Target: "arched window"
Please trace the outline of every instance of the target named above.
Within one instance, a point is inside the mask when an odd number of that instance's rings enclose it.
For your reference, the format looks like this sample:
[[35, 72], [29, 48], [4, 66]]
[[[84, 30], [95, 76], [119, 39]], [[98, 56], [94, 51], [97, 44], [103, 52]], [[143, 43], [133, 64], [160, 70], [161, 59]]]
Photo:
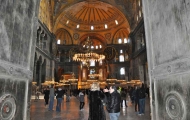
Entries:
[[99, 65], [103, 65], [101, 64], [103, 63], [101, 59], [99, 62]]
[[120, 44], [122, 43], [122, 39], [120, 37], [118, 40], [119, 45]]
[[124, 62], [124, 55], [120, 55], [119, 58], [119, 62]]
[[120, 75], [125, 75], [125, 67], [121, 67], [123, 68], [120, 68]]
[[90, 66], [95, 66], [95, 61], [90, 61]]
[[124, 43], [128, 43], [128, 39], [126, 38], [124, 38]]
[[123, 50], [120, 50], [119, 61], [120, 62], [124, 62], [124, 59]]
[[129, 56], [128, 53], [125, 53], [125, 60], [128, 61], [129, 60]]
[[57, 42], [57, 44], [60, 44], [60, 39], [58, 39]]

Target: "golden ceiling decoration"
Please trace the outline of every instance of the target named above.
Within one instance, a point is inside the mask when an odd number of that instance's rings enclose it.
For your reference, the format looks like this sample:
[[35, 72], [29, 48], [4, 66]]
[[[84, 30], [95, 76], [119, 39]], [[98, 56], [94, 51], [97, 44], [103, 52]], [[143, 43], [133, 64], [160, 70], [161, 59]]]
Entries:
[[[63, 11], [63, 12], [58, 18], [56, 22], [57, 24], [59, 23], [71, 29], [72, 28], [74, 28], [78, 30], [79, 31], [89, 31], [92, 25], [94, 27], [94, 31], [104, 31], [109, 30], [118, 26], [123, 25], [127, 28], [129, 28], [129, 25], [127, 20], [121, 11], [119, 10], [115, 7], [109, 4], [99, 1], [83, 1], [85, 2], [80, 2], [71, 6]], [[105, 28], [105, 23], [107, 26], [106, 30]], [[79, 25], [78, 27], [77, 29], [77, 25]], [[117, 25], [116, 23], [117, 20]]]

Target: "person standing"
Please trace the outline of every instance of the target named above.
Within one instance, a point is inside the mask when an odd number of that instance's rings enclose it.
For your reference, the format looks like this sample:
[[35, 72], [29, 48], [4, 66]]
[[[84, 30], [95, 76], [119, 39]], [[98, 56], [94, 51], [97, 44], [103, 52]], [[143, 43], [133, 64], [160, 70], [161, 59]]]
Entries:
[[123, 107], [123, 100], [125, 104], [125, 107], [129, 107], [127, 105], [127, 101], [126, 100], [127, 94], [124, 88], [122, 88], [121, 91], [120, 95], [121, 93], [121, 107]]
[[132, 87], [130, 87], [129, 94], [130, 98], [132, 103], [134, 103], [134, 98], [133, 94], [134, 88]]
[[49, 111], [52, 111], [53, 110], [54, 100], [55, 92], [54, 85], [52, 84], [50, 89], [49, 100], [50, 98], [49, 105]]
[[35, 96], [36, 94], [35, 99], [37, 102], [40, 98], [39, 97], [40, 94], [39, 89], [39, 85], [38, 87], [37, 85], [36, 90]]
[[81, 111], [82, 111], [85, 103], [84, 102], [84, 91], [81, 90], [79, 94], [80, 107], [79, 105], [80, 112]]
[[57, 91], [55, 92], [56, 94], [57, 103], [56, 110], [57, 112], [61, 112], [61, 104], [63, 99], [64, 91], [61, 87], [58, 87]]
[[107, 99], [108, 102], [107, 103], [106, 108], [109, 114], [110, 120], [118, 120], [120, 115], [120, 109], [121, 97], [119, 93], [118, 94], [116, 86], [110, 86], [110, 87], [109, 91], [108, 89], [104, 89], [104, 92], [109, 92], [110, 94]]
[[49, 90], [49, 86], [48, 86], [44, 88], [43, 94], [44, 94], [45, 105], [46, 109], [49, 101], [49, 97], [50, 91]]
[[103, 103], [102, 101], [104, 97], [104, 93], [100, 90], [99, 83], [95, 82], [93, 84], [92, 82], [91, 88], [89, 92], [88, 98], [89, 100], [89, 116], [88, 120], [106, 120], [106, 117], [104, 109]]
[[70, 90], [68, 88], [66, 91], [66, 102], [70, 102]]
[[135, 104], [135, 113], [136, 111], [139, 115], [140, 110], [139, 101], [139, 87], [137, 86], [135, 86], [135, 91], [134, 89], [133, 93]]
[[40, 100], [39, 95], [40, 97], [40, 93], [38, 89], [36, 92], [36, 100]]
[[139, 102], [140, 110], [139, 115], [144, 115], [145, 111], [145, 96], [146, 98], [145, 92], [145, 88], [143, 82], [142, 85], [140, 89], [139, 90]]

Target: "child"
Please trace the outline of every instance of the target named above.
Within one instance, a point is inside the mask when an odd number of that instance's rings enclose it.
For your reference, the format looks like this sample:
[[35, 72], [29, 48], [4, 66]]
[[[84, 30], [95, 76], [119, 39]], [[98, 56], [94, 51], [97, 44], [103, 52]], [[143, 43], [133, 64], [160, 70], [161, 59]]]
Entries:
[[40, 93], [37, 89], [36, 94], [36, 100], [39, 100], [39, 97]]

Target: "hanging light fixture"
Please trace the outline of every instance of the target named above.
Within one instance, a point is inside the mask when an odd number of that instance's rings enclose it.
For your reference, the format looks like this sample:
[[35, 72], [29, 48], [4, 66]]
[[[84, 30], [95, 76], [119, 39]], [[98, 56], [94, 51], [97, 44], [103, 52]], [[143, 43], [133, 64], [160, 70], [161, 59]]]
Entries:
[[[84, 43], [83, 45], [82, 43], [82, 51], [84, 52], [74, 54], [73, 59], [75, 61], [81, 62], [85, 64], [89, 64], [89, 62], [94, 61], [98, 62], [103, 60], [105, 59], [105, 55], [96, 53], [91, 50], [95, 49], [96, 46], [93, 46], [93, 42], [90, 38], [90, 36], [88, 36], [85, 42]], [[88, 21], [89, 31], [93, 29], [94, 30], [93, 26], [91, 25], [90, 24], [88, 19]], [[87, 3], [89, 9], [89, 2], [92, 0], [88, 0]]]
[[83, 48], [85, 52], [83, 53], [78, 53], [74, 54], [73, 59], [75, 61], [86, 63], [93, 61], [94, 61], [98, 62], [103, 60], [105, 59], [105, 55], [96, 53], [92, 51], [93, 45], [92, 41], [91, 41], [89, 36], [88, 35], [87, 39], [83, 45]]

